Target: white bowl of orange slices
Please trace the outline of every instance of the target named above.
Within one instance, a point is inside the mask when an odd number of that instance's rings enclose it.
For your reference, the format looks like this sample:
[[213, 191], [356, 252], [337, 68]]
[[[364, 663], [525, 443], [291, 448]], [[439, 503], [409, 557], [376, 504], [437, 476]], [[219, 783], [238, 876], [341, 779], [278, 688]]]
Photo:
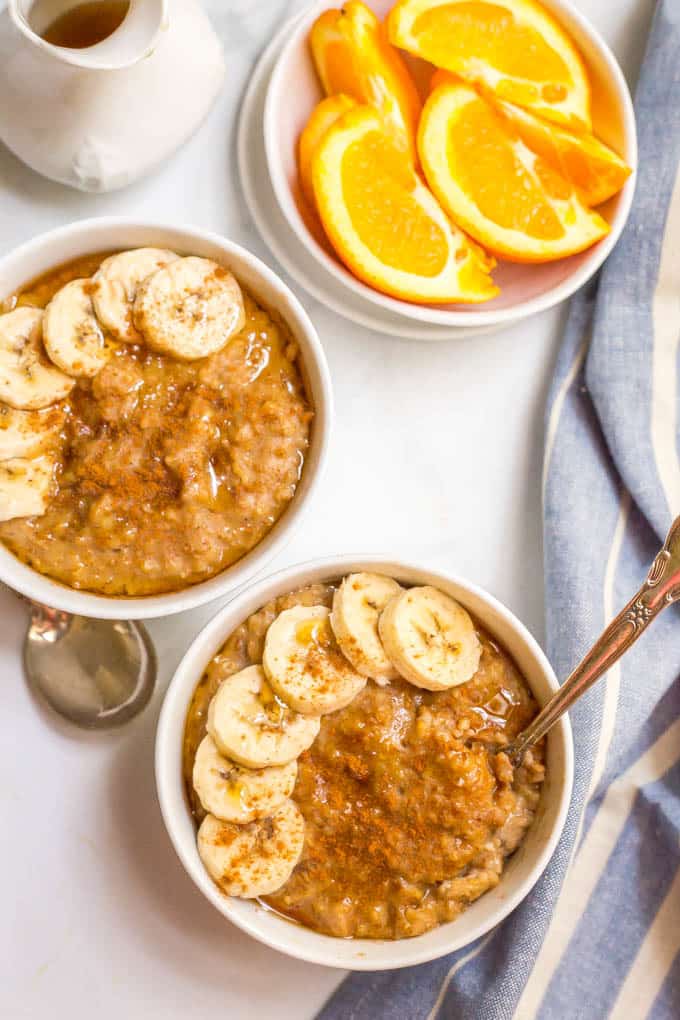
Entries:
[[421, 323], [457, 328], [497, 327], [545, 309], [568, 297], [600, 268], [621, 233], [631, 205], [637, 155], [635, 122], [630, 94], [618, 64], [599, 34], [567, 0], [369, 0], [350, 0], [340, 11], [318, 3], [298, 19], [282, 46], [269, 82], [264, 113], [264, 137], [268, 168], [277, 203], [298, 240], [325, 270], [329, 293], [352, 292], [380, 308]]

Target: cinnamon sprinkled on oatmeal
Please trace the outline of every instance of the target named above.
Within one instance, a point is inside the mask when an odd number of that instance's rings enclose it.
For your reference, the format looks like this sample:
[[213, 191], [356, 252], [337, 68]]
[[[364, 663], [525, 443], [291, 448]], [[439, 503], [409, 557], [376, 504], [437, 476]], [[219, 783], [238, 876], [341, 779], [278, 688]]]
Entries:
[[[293, 798], [304, 816], [305, 838], [301, 858], [286, 884], [264, 898], [266, 904], [285, 916], [318, 931], [339, 937], [398, 938], [414, 936], [459, 915], [465, 907], [499, 882], [507, 858], [522, 840], [536, 812], [545, 771], [543, 745], [531, 749], [518, 769], [498, 747], [507, 745], [537, 712], [537, 705], [511, 657], [477, 625], [482, 648], [480, 666], [472, 680], [445, 691], [429, 692], [397, 679], [383, 688], [370, 681], [348, 706], [323, 718], [314, 744], [300, 756]], [[335, 586], [317, 584], [269, 602], [233, 632], [196, 688], [187, 716], [183, 753], [186, 789], [197, 823], [205, 816], [192, 785], [192, 768], [196, 749], [204, 734], [207, 707], [224, 678], [262, 659], [265, 635], [276, 616], [295, 605], [330, 606]]]

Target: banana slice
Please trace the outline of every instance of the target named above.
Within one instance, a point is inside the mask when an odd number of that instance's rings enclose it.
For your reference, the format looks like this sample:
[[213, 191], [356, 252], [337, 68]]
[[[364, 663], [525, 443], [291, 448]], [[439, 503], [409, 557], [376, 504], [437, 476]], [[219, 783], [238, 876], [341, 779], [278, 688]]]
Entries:
[[193, 770], [193, 785], [204, 809], [221, 820], [243, 825], [271, 814], [291, 796], [295, 785], [297, 773], [297, 762], [293, 761], [285, 765], [253, 770], [245, 768], [222, 756], [212, 738], [207, 734], [197, 749]]
[[112, 347], [107, 341], [95, 313], [90, 293], [92, 285], [90, 279], [77, 279], [69, 282], [56, 293], [45, 309], [43, 324], [43, 342], [49, 358], [65, 373], [74, 377], [92, 378], [101, 370], [111, 355]]
[[386, 654], [403, 677], [415, 685], [433, 691], [442, 690], [465, 683], [472, 678], [479, 666], [481, 647], [473, 622], [465, 609], [451, 597], [431, 586], [412, 587], [391, 600], [379, 618], [379, 632]]
[[158, 352], [184, 360], [192, 360], [205, 357], [221, 349], [245, 325], [245, 313], [242, 293], [238, 283], [230, 272], [212, 260], [191, 256], [174, 261], [151, 276], [140, 285], [134, 305], [134, 321], [149, 346]]
[[359, 673], [382, 683], [398, 678], [399, 674], [386, 655], [378, 631], [378, 618], [388, 602], [403, 590], [399, 584], [390, 577], [374, 573], [363, 572], [348, 575], [335, 593], [330, 621], [341, 651]]
[[280, 613], [267, 630], [263, 655], [263, 668], [275, 692], [296, 711], [304, 715], [316, 716], [337, 711], [350, 703], [366, 684], [366, 677], [359, 675], [339, 649], [330, 624], [330, 610], [324, 606], [297, 606]]
[[0, 462], [0, 522], [18, 518], [37, 516], [42, 515], [46, 509], [55, 461], [53, 457], [45, 455], [34, 459], [16, 458]]
[[304, 842], [304, 820], [299, 808], [289, 799], [271, 816], [243, 825], [221, 821], [209, 813], [199, 828], [197, 839], [198, 852], [209, 875], [227, 895], [245, 898], [254, 898], [275, 892], [287, 882], [301, 855]]
[[111, 255], [103, 261], [92, 279], [92, 300], [96, 316], [104, 327], [120, 342], [140, 343], [144, 340], [134, 326], [132, 308], [140, 283], [156, 271], [179, 257], [172, 251], [155, 248], [140, 248]]
[[36, 409], [46, 407], [63, 399], [70, 391], [75, 381], [64, 374], [46, 358], [42, 340], [43, 309], [23, 306], [0, 316], [0, 400], [17, 409]]
[[319, 730], [319, 718], [307, 718], [295, 712], [275, 696], [261, 667], [256, 664], [224, 679], [208, 707], [207, 729], [221, 754], [253, 770], [275, 765], [284, 765], [296, 758], [312, 744]]
[[19, 410], [0, 403], [0, 461], [16, 458], [31, 458], [42, 452], [56, 442], [65, 417], [63, 406], [57, 405], [35, 411]]

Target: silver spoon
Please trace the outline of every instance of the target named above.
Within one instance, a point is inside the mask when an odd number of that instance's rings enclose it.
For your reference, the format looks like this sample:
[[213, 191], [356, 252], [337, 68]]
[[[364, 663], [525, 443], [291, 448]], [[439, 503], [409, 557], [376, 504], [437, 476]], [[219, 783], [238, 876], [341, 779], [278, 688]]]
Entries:
[[593, 646], [535, 718], [508, 747], [502, 748], [516, 764], [520, 762], [526, 750], [541, 739], [555, 723], [633, 644], [658, 615], [668, 606], [680, 600], [680, 516], [673, 523], [662, 548], [655, 558], [644, 584], [610, 624]]
[[139, 713], [148, 703], [154, 688], [157, 670], [156, 654], [148, 633], [141, 624], [130, 621], [97, 620], [72, 615], [31, 601], [31, 618], [23, 649], [24, 666], [30, 684], [58, 714], [81, 727], [89, 729], [103, 729], [121, 725]]

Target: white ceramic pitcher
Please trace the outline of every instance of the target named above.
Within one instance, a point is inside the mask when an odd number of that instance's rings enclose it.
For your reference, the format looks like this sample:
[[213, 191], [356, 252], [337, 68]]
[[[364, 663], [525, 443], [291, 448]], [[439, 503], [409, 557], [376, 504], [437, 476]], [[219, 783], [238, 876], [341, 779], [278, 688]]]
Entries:
[[0, 15], [0, 138], [19, 158], [42, 175], [86, 191], [106, 191], [120, 188], [150, 171], [186, 140], [206, 115], [218, 93], [225, 75], [222, 46], [197, 0], [132, 0], [126, 17], [113, 33], [96, 45], [78, 50], [48, 44], [40, 35], [55, 18], [76, 5], [79, 0], [8, 0], [8, 6]]

